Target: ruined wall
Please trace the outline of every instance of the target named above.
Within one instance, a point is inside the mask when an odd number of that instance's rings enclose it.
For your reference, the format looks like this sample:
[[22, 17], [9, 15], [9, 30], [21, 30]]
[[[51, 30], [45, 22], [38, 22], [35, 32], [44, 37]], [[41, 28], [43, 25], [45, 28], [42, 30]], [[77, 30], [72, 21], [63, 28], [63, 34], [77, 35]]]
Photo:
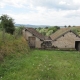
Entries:
[[42, 41], [38, 38], [36, 36], [36, 48], [41, 48], [41, 43], [44, 41]]

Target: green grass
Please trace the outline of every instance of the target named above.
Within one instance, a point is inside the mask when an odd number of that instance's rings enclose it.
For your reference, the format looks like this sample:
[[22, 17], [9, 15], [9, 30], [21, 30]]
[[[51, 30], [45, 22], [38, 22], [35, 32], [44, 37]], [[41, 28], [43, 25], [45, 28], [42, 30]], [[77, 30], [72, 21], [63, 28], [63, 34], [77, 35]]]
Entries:
[[5, 56], [6, 56], [10, 57], [8, 56], [13, 57], [13, 55], [16, 56], [18, 56], [25, 53], [25, 52], [28, 53], [29, 49], [27, 42], [22, 36], [15, 37], [15, 35], [11, 35], [7, 33], [4, 34], [4, 39], [3, 37], [3, 33], [1, 30], [0, 35], [0, 62], [4, 60]]
[[0, 80], [80, 80], [80, 52], [74, 51], [57, 51], [41, 50], [33, 50], [29, 53], [31, 54], [24, 54], [18, 57], [18, 56], [13, 58], [9, 58], [7, 56], [2, 64], [0, 64]]

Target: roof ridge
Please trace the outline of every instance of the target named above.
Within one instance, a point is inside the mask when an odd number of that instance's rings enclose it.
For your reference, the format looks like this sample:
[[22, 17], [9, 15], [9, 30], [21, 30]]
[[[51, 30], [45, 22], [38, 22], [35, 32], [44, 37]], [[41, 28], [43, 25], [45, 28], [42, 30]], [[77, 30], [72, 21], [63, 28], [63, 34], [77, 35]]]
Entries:
[[69, 29], [62, 31], [62, 29], [59, 30], [54, 33], [50, 35], [51, 39], [54, 41], [59, 38], [63, 35], [69, 32], [70, 30], [72, 32], [79, 37], [80, 37], [79, 35], [74, 32], [74, 31], [70, 29], [68, 30]]

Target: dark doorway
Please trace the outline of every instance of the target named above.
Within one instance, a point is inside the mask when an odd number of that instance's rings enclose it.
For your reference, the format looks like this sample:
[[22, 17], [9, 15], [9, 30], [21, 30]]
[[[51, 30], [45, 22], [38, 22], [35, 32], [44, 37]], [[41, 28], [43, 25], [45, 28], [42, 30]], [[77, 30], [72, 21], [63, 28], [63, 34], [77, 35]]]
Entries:
[[42, 45], [41, 43], [41, 48], [51, 48], [52, 46], [52, 45], [51, 41], [43, 41]]
[[75, 41], [75, 49], [78, 51], [80, 51], [80, 41]]

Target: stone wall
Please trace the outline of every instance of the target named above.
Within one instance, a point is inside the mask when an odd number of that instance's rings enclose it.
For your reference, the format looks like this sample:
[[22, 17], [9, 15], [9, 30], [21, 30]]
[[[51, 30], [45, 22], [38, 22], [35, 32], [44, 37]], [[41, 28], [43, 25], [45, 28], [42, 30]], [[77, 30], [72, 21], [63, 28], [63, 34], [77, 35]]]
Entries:
[[[38, 38], [35, 36], [34, 36], [36, 39], [35, 44], [35, 48], [41, 48], [41, 45], [42, 41]], [[32, 34], [28, 31], [24, 31], [23, 29], [23, 35], [28, 42], [28, 38], [34, 35]]]
[[56, 46], [54, 47], [63, 48], [75, 48], [75, 41], [80, 40], [80, 38], [77, 36], [72, 32], [69, 32], [67, 33], [56, 40], [52, 42], [52, 45]]

